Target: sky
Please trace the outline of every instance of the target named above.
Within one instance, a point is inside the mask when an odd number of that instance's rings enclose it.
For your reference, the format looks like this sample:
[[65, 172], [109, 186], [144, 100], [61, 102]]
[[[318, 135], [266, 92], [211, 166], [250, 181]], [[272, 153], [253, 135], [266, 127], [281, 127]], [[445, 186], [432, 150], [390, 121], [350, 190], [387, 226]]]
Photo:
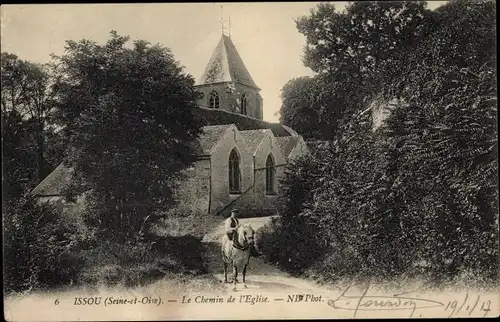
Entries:
[[[50, 62], [50, 53], [59, 55], [64, 53], [65, 41], [87, 39], [104, 44], [109, 38], [112, 29], [122, 36], [130, 36], [131, 40], [142, 39], [154, 44], [158, 43], [171, 49], [175, 57], [197, 81], [200, 77], [221, 36], [221, 16], [226, 20], [226, 35], [228, 31], [228, 21], [231, 16], [231, 38], [256, 84], [260, 87], [263, 100], [263, 116], [266, 121], [275, 122], [279, 120], [279, 111], [281, 104], [281, 89], [286, 82], [295, 77], [314, 75], [312, 71], [303, 65], [301, 58], [305, 44], [305, 37], [297, 31], [294, 19], [309, 14], [310, 9], [316, 6], [318, 2], [293, 2], [281, 3], [277, 2], [261, 3], [166, 3], [132, 4], [56, 4], [34, 5], [1, 5], [1, 51], [16, 54], [22, 59], [40, 63]], [[434, 9], [447, 1], [428, 1], [428, 8]], [[335, 2], [336, 10], [343, 10], [347, 2]]]

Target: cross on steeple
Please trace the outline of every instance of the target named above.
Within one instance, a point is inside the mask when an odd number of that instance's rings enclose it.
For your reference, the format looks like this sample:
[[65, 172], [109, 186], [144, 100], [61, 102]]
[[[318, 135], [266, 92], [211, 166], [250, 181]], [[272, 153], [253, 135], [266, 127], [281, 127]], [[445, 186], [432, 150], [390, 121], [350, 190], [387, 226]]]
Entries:
[[[226, 20], [224, 18], [223, 11], [223, 7], [221, 4], [221, 19], [220, 21], [221, 25], [221, 29], [222, 35], [224, 35], [226, 30], [225, 24]], [[231, 38], [231, 17], [229, 17], [228, 24], [228, 30], [227, 28], [229, 38]]]

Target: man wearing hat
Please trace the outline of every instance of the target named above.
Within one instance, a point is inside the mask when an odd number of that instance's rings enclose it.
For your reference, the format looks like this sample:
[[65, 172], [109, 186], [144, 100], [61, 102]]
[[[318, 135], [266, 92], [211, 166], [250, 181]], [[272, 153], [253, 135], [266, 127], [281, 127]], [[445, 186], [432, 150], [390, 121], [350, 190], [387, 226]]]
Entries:
[[[238, 209], [233, 209], [231, 210], [231, 214], [225, 221], [225, 230], [228, 237], [232, 242], [233, 238], [233, 237], [236, 230], [239, 225], [239, 220], [237, 219], [238, 213]], [[255, 245], [253, 242], [250, 246], [250, 252], [251, 256], [257, 257], [261, 255], [258, 253], [255, 247]]]

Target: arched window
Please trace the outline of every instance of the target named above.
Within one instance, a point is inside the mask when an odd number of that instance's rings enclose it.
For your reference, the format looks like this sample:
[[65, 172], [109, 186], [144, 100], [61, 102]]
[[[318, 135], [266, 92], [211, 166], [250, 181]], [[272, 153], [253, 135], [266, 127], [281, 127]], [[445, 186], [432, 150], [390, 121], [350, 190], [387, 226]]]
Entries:
[[269, 154], [266, 161], [266, 194], [274, 194], [275, 192], [275, 169], [274, 164], [275, 166], [273, 155]]
[[243, 93], [241, 97], [241, 112], [242, 114], [247, 115], [247, 97], [245, 93]]
[[209, 98], [209, 107], [214, 109], [218, 109], [219, 107], [219, 96], [217, 92], [216, 91], [212, 91]]
[[229, 192], [232, 193], [240, 193], [241, 189], [240, 188], [240, 167], [239, 163], [240, 163], [238, 154], [235, 149], [233, 149], [230, 154], [229, 159]]

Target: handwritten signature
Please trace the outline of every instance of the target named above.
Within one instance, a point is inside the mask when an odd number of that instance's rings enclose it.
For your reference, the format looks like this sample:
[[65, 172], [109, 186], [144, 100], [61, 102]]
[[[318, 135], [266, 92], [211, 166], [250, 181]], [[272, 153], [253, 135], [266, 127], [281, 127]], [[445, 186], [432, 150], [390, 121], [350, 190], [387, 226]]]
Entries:
[[[328, 300], [328, 305], [336, 309], [348, 310], [353, 311], [353, 318], [359, 311], [379, 311], [383, 310], [390, 311], [397, 311], [406, 310], [410, 311], [410, 317], [413, 317], [417, 309], [443, 308], [446, 311], [451, 311], [450, 317], [460, 311], [466, 304], [469, 297], [467, 293], [459, 308], [459, 301], [456, 300], [450, 301], [446, 304], [438, 301], [429, 299], [414, 297], [410, 295], [413, 291], [391, 295], [393, 296], [368, 294], [371, 285], [369, 282], [357, 283], [351, 282], [336, 300]], [[485, 316], [490, 310], [491, 301], [482, 302], [481, 310], [485, 312]], [[471, 311], [470, 306], [472, 305], [467, 305], [466, 309], [470, 316], [480, 300], [479, 294]], [[352, 295], [352, 290], [356, 285], [361, 287], [361, 295]]]

